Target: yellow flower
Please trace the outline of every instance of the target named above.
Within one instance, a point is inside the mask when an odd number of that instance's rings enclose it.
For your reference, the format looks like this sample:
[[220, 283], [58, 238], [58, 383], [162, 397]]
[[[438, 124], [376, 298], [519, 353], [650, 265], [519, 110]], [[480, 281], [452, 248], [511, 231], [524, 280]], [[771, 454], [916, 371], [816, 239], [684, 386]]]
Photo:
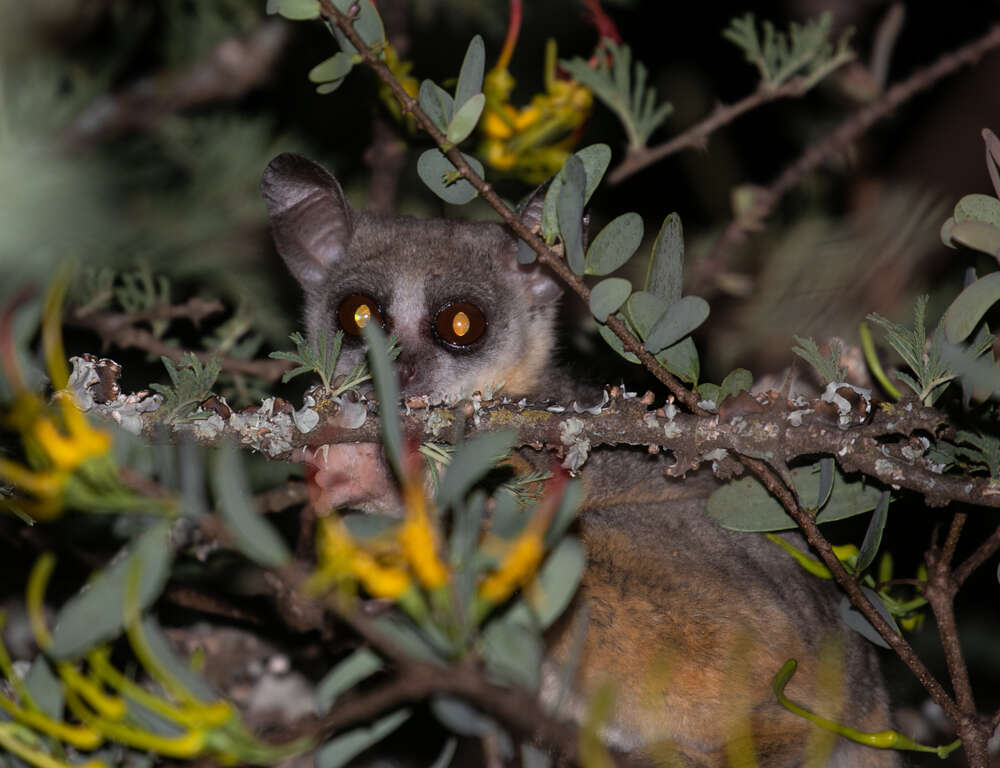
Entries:
[[409, 574], [401, 568], [380, 564], [373, 555], [361, 550], [356, 550], [351, 562], [352, 571], [371, 596], [378, 598], [396, 600], [402, 596], [411, 586], [411, 580]]
[[417, 476], [411, 475], [403, 480], [403, 495], [406, 512], [406, 518], [400, 529], [398, 536], [404, 555], [422, 585], [429, 589], [435, 589], [444, 585], [448, 579], [448, 569], [439, 557], [436, 532], [432, 525], [427, 509], [426, 498]]
[[479, 594], [482, 599], [493, 605], [503, 602], [519, 587], [525, 586], [535, 575], [544, 553], [541, 530], [536, 526], [529, 524], [528, 528], [511, 545], [498, 569], [480, 584]]

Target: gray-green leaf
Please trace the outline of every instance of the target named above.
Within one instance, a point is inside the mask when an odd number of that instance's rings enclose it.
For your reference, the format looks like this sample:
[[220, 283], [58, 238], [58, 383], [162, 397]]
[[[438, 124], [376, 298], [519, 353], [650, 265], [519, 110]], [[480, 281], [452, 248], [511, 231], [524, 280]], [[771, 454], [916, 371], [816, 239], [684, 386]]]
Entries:
[[532, 692], [538, 690], [540, 671], [544, 648], [539, 633], [523, 624], [500, 619], [490, 622], [480, 637], [480, 652], [486, 664], [487, 673], [492, 680], [501, 684], [513, 684]]
[[644, 231], [642, 218], [636, 213], [630, 212], [617, 217], [606, 225], [592, 242], [587, 251], [586, 264], [586, 274], [606, 275], [616, 270], [629, 260], [641, 244]]
[[608, 316], [618, 310], [628, 298], [632, 289], [631, 283], [626, 279], [614, 277], [603, 280], [592, 288], [589, 299], [590, 310], [596, 319], [601, 323], [606, 323]]
[[[584, 198], [584, 206], [590, 198], [604, 174], [610, 162], [611, 151], [607, 144], [594, 144], [577, 151], [573, 156], [579, 159], [583, 164], [586, 175], [586, 182]], [[559, 231], [557, 204], [565, 178], [565, 163], [562, 170], [553, 177], [545, 196], [540, 224], [541, 233], [546, 242], [552, 243]]]
[[520, 623], [543, 630], [547, 629], [563, 612], [577, 590], [586, 562], [586, 556], [579, 541], [571, 536], [565, 536], [546, 559], [539, 571], [536, 585], [521, 596], [504, 617], [504, 621]]
[[706, 320], [710, 311], [708, 303], [702, 298], [695, 296], [686, 296], [670, 305], [665, 313], [654, 325], [646, 339], [645, 344], [646, 349], [652, 353], [656, 353], [674, 344], [688, 336]]
[[682, 223], [678, 213], [671, 213], [665, 220], [658, 233], [652, 248], [643, 289], [671, 303], [680, 299], [682, 290], [683, 280], [684, 247]]
[[327, 742], [318, 748], [315, 759], [315, 768], [339, 768], [347, 764], [355, 757], [369, 747], [377, 743], [394, 731], [408, 719], [411, 713], [409, 709], [402, 709], [380, 718], [370, 725], [354, 729], [342, 734]]
[[235, 446], [225, 442], [217, 452], [213, 463], [212, 480], [216, 506], [241, 552], [258, 564], [267, 568], [281, 568], [291, 560], [291, 554], [276, 530], [258, 513], [251, 493], [241, 454]]
[[[888, 644], [866, 618], [853, 606], [846, 595], [841, 598], [839, 609], [841, 617], [851, 628], [876, 645], [886, 649], [891, 648]], [[880, 596], [868, 587], [862, 586], [861, 588], [879, 614], [892, 626], [899, 632], [894, 619]]]
[[402, 430], [399, 415], [400, 392], [396, 372], [392, 365], [388, 351], [388, 343], [384, 333], [378, 323], [368, 323], [362, 330], [362, 335], [368, 349], [370, 369], [379, 404], [380, 431], [386, 456], [397, 475], [401, 475], [402, 463]]
[[168, 579], [173, 558], [173, 551], [169, 543], [170, 525], [168, 521], [158, 521], [135, 539], [105, 568], [101, 571], [78, 593], [65, 604], [56, 618], [49, 654], [57, 660], [71, 659], [118, 635], [123, 628], [126, 587], [135, 566], [139, 568], [138, 607], [140, 612], [148, 608], [159, 596]]
[[268, 0], [266, 7], [266, 13], [270, 15], [277, 14], [289, 20], [308, 20], [318, 18], [320, 13], [320, 8], [318, 0]]
[[316, 701], [316, 712], [320, 715], [326, 713], [340, 696], [360, 682], [383, 668], [383, 661], [373, 652], [367, 648], [360, 648], [338, 664], [324, 676], [317, 686], [315, 695]]
[[[796, 528], [796, 524], [785, 512], [781, 505], [755, 478], [745, 477], [722, 486], [710, 496], [707, 507], [708, 514], [725, 528], [741, 531], [776, 531]], [[829, 500], [815, 519], [820, 524], [862, 514], [876, 508], [881, 496], [881, 489], [866, 485], [859, 481], [848, 482], [838, 468]], [[819, 494], [820, 476], [817, 464], [791, 469], [796, 491], [800, 499], [817, 499]]]
[[883, 532], [887, 521], [887, 515], [890, 499], [890, 494], [888, 490], [883, 490], [877, 506], [873, 513], [858, 555], [856, 568], [858, 572], [862, 572], [869, 567], [874, 560], [881, 544]]
[[485, 49], [482, 37], [477, 33], [470, 42], [465, 55], [458, 79], [455, 95], [455, 106], [460, 110], [466, 103], [470, 99], [481, 92], [482, 88], [485, 66]]
[[420, 106], [442, 133], [446, 132], [454, 111], [453, 97], [428, 78], [421, 82], [418, 94], [418, 101]]
[[566, 259], [572, 271], [578, 275], [583, 275], [585, 264], [583, 245], [583, 213], [585, 196], [584, 192], [587, 180], [583, 164], [577, 157], [571, 156], [567, 161], [562, 171], [564, 180], [557, 204], [557, 214], [560, 234], [564, 243]]
[[977, 280], [964, 289], [948, 308], [943, 317], [942, 322], [948, 341], [956, 344], [968, 337], [980, 322], [985, 314], [1000, 298], [1000, 272], [994, 272]]
[[507, 455], [517, 440], [517, 431], [505, 430], [496, 432], [480, 434], [457, 447], [450, 464], [440, 485], [437, 497], [439, 505], [442, 509], [454, 507], [460, 503], [470, 488]]
[[457, 111], [448, 126], [446, 134], [447, 140], [453, 144], [457, 144], [465, 140], [475, 128], [480, 118], [485, 104], [485, 95], [480, 92], [470, 97]]
[[353, 67], [353, 61], [352, 56], [343, 52], [339, 52], [315, 66], [309, 72], [308, 77], [311, 82], [318, 83], [341, 80], [349, 74]]
[[[422, 153], [417, 164], [418, 174], [430, 190], [448, 203], [459, 205], [467, 203], [476, 197], [478, 193], [469, 181], [457, 176], [457, 169], [439, 149], [430, 149]], [[479, 177], [484, 177], [483, 165], [476, 159], [463, 153], [463, 157]]]

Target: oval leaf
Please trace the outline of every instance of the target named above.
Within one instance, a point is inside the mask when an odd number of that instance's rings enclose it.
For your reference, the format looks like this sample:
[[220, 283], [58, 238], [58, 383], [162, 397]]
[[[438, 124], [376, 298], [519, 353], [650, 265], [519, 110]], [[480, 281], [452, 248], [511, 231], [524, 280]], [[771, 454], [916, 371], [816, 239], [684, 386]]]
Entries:
[[964, 289], [948, 308], [943, 317], [942, 321], [948, 340], [955, 345], [969, 336], [993, 304], [1000, 300], [1000, 272], [994, 272], [977, 280]]
[[953, 223], [948, 233], [951, 243], [957, 242], [967, 247], [986, 253], [1000, 259], [1000, 228], [989, 223], [978, 221], [968, 221], [955, 223], [950, 219]]
[[334, 667], [317, 685], [315, 694], [317, 714], [321, 715], [327, 712], [339, 697], [358, 683], [383, 668], [383, 661], [373, 652], [367, 648], [359, 648], [349, 656]]
[[[708, 515], [730, 530], [762, 532], [792, 529], [797, 526], [773, 496], [754, 477], [745, 477], [725, 485], [711, 494], [707, 507]], [[847, 482], [838, 467], [829, 500], [816, 518], [817, 523], [826, 523], [862, 514], [875, 509], [881, 497], [881, 489], [858, 482]], [[799, 499], [818, 499], [821, 475], [818, 464], [794, 468], [791, 473]]]
[[667, 302], [652, 293], [641, 291], [637, 291], [630, 296], [627, 303], [627, 312], [637, 334], [639, 338], [645, 340], [653, 327], [665, 314], [668, 308]]
[[368, 348], [368, 357], [372, 378], [379, 404], [380, 431], [386, 456], [398, 476], [402, 476], [402, 431], [399, 414], [400, 391], [396, 372], [388, 355], [388, 343], [385, 335], [378, 323], [368, 323], [362, 330], [362, 336]]
[[832, 491], [835, 475], [835, 460], [831, 457], [827, 456], [819, 459], [820, 478], [819, 487], [815, 509], [818, 510], [823, 508], [829, 498]]
[[959, 200], [954, 209], [954, 217], [956, 222], [971, 221], [985, 222], [1000, 227], [1000, 200], [989, 195], [981, 194], [969, 194]]
[[697, 349], [693, 339], [689, 336], [655, 355], [656, 359], [670, 372], [688, 383], [696, 384], [700, 373], [700, 364]]
[[56, 618], [49, 655], [58, 660], [71, 659], [118, 635], [123, 628], [123, 614], [127, 580], [136, 564], [139, 570], [138, 610], [145, 611], [160, 595], [169, 575], [174, 553], [169, 543], [170, 525], [168, 521], [159, 521], [129, 543], [109, 565], [92, 578], [85, 588], [66, 603]]
[[607, 278], [594, 286], [590, 293], [589, 302], [590, 309], [595, 318], [601, 323], [606, 323], [608, 316], [617, 311], [629, 297], [632, 287], [628, 280], [621, 278]]
[[308, 20], [318, 18], [320, 13], [320, 8], [318, 0], [268, 0], [266, 7], [266, 14], [277, 14], [289, 20]]
[[213, 464], [212, 480], [216, 506], [240, 551], [253, 561], [266, 568], [281, 568], [291, 560], [291, 554], [276, 531], [257, 511], [251, 493], [241, 454], [235, 446], [225, 442], [217, 452]]
[[858, 555], [856, 568], [857, 572], [862, 572], [868, 568], [874, 560], [880, 546], [887, 519], [887, 512], [890, 500], [890, 494], [888, 490], [883, 490], [877, 506], [873, 513]]
[[[607, 144], [595, 144], [582, 149], [572, 155], [583, 163], [586, 179], [584, 198], [584, 206], [590, 198], [610, 163], [611, 151]], [[564, 181], [565, 164], [552, 180], [544, 200], [540, 224], [541, 232], [546, 242], [552, 243], [559, 230], [558, 223], [557, 204]]]
[[502, 684], [515, 685], [532, 692], [538, 689], [540, 678], [541, 664], [544, 650], [541, 638], [538, 632], [521, 624], [503, 620], [490, 622], [482, 634], [480, 640], [480, 652], [485, 662], [488, 675], [493, 681]]
[[430, 118], [435, 125], [442, 133], [446, 132], [454, 111], [452, 96], [428, 79], [424, 79], [419, 87], [418, 98], [419, 105]]
[[644, 231], [642, 218], [636, 213], [626, 213], [609, 222], [600, 232], [587, 250], [586, 273], [596, 275], [606, 275], [616, 270], [628, 261], [638, 248], [641, 243]]
[[678, 301], [681, 297], [684, 255], [683, 231], [680, 216], [676, 213], [671, 213], [665, 220], [659, 231], [652, 247], [643, 289], [671, 303]]
[[[418, 174], [430, 190], [448, 203], [459, 205], [467, 203], [477, 196], [475, 188], [464, 178], [455, 178], [456, 168], [439, 149], [430, 149], [421, 154], [417, 164]], [[484, 177], [483, 166], [478, 160], [463, 153], [463, 157], [480, 177]]]
[[448, 126], [446, 134], [447, 140], [453, 144], [458, 144], [470, 135], [475, 128], [479, 120], [485, 104], [485, 95], [480, 92], [470, 97], [457, 111]]
[[457, 447], [443, 479], [440, 484], [437, 496], [439, 506], [443, 509], [457, 506], [476, 482], [506, 457], [517, 440], [518, 434], [513, 430], [505, 430], [496, 432], [480, 434]]
[[484, 73], [485, 69], [485, 48], [482, 37], [478, 34], [473, 37], [467, 49], [459, 75], [454, 100], [455, 106], [460, 110], [469, 100], [482, 91]]
[[656, 353], [674, 344], [688, 336], [706, 320], [710, 311], [708, 303], [702, 298], [695, 296], [686, 296], [669, 306], [665, 314], [659, 319], [651, 330], [645, 342], [646, 349], [652, 353]]
[[369, 725], [348, 731], [323, 744], [317, 749], [315, 757], [315, 768], [339, 768], [347, 764], [356, 756], [389, 735], [411, 716], [410, 709], [401, 709], [378, 719]]
[[583, 164], [577, 157], [571, 156], [566, 162], [562, 171], [564, 180], [557, 204], [559, 231], [564, 245], [567, 262], [574, 273], [578, 275], [583, 274], [585, 263], [583, 247], [583, 215], [586, 175]]
[[[841, 617], [851, 628], [876, 645], [886, 649], [891, 648], [888, 644], [866, 618], [853, 606], [845, 594], [841, 599], [839, 607]], [[898, 629], [892, 616], [882, 599], [870, 588], [863, 586], [861, 588], [879, 614], [892, 626], [896, 627], [897, 634]]]
[[325, 83], [330, 81], [341, 80], [349, 74], [353, 67], [352, 57], [344, 52], [338, 52], [338, 53], [313, 67], [308, 74], [308, 78], [311, 82], [318, 83]]

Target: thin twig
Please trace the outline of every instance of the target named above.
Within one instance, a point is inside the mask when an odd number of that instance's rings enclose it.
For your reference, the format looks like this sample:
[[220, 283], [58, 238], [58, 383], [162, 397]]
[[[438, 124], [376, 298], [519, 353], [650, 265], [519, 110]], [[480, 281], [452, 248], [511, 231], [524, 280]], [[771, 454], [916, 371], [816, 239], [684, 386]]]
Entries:
[[657, 146], [629, 150], [625, 158], [608, 176], [608, 182], [615, 186], [648, 166], [686, 148], [704, 149], [710, 134], [732, 122], [745, 113], [763, 105], [780, 99], [800, 96], [808, 90], [803, 79], [796, 76], [777, 88], [768, 88], [761, 84], [756, 90], [737, 102], [728, 105], [718, 104], [709, 116], [675, 137]]
[[932, 64], [918, 70], [901, 82], [891, 87], [876, 101], [861, 108], [844, 121], [832, 132], [807, 148], [802, 155], [780, 173], [769, 186], [754, 192], [752, 210], [739, 218], [733, 219], [716, 242], [709, 257], [694, 264], [689, 283], [694, 286], [705, 285], [714, 275], [724, 273], [730, 249], [740, 242], [748, 229], [756, 227], [767, 217], [786, 193], [800, 184], [805, 177], [830, 157], [843, 151], [877, 122], [887, 117], [899, 106], [965, 66], [975, 62], [986, 53], [1000, 46], [1000, 25], [995, 25], [984, 35], [940, 57]]
[[954, 579], [957, 586], [961, 586], [968, 578], [976, 570], [1000, 549], [1000, 527], [998, 527], [954, 572]]

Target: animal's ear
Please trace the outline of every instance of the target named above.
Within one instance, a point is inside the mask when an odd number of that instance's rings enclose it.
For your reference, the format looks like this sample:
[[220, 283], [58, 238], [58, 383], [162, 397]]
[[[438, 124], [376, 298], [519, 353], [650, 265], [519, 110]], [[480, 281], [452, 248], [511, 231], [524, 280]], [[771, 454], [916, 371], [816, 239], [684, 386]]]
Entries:
[[[526, 244], [515, 238], [513, 245], [508, 249], [507, 258], [508, 268], [526, 283], [533, 298], [537, 304], [548, 304], [556, 302], [562, 293], [562, 286], [550, 271], [536, 260], [529, 264], [521, 264], [516, 256], [519, 249], [527, 248]], [[529, 229], [537, 232], [541, 219], [545, 197], [551, 183], [551, 179], [537, 188], [518, 205], [517, 212], [518, 216]]]
[[314, 287], [322, 281], [329, 267], [344, 257], [353, 233], [351, 212], [337, 181], [325, 168], [299, 155], [286, 153], [274, 158], [264, 171], [261, 182], [261, 191], [267, 206], [277, 249], [293, 275], [306, 288]]

